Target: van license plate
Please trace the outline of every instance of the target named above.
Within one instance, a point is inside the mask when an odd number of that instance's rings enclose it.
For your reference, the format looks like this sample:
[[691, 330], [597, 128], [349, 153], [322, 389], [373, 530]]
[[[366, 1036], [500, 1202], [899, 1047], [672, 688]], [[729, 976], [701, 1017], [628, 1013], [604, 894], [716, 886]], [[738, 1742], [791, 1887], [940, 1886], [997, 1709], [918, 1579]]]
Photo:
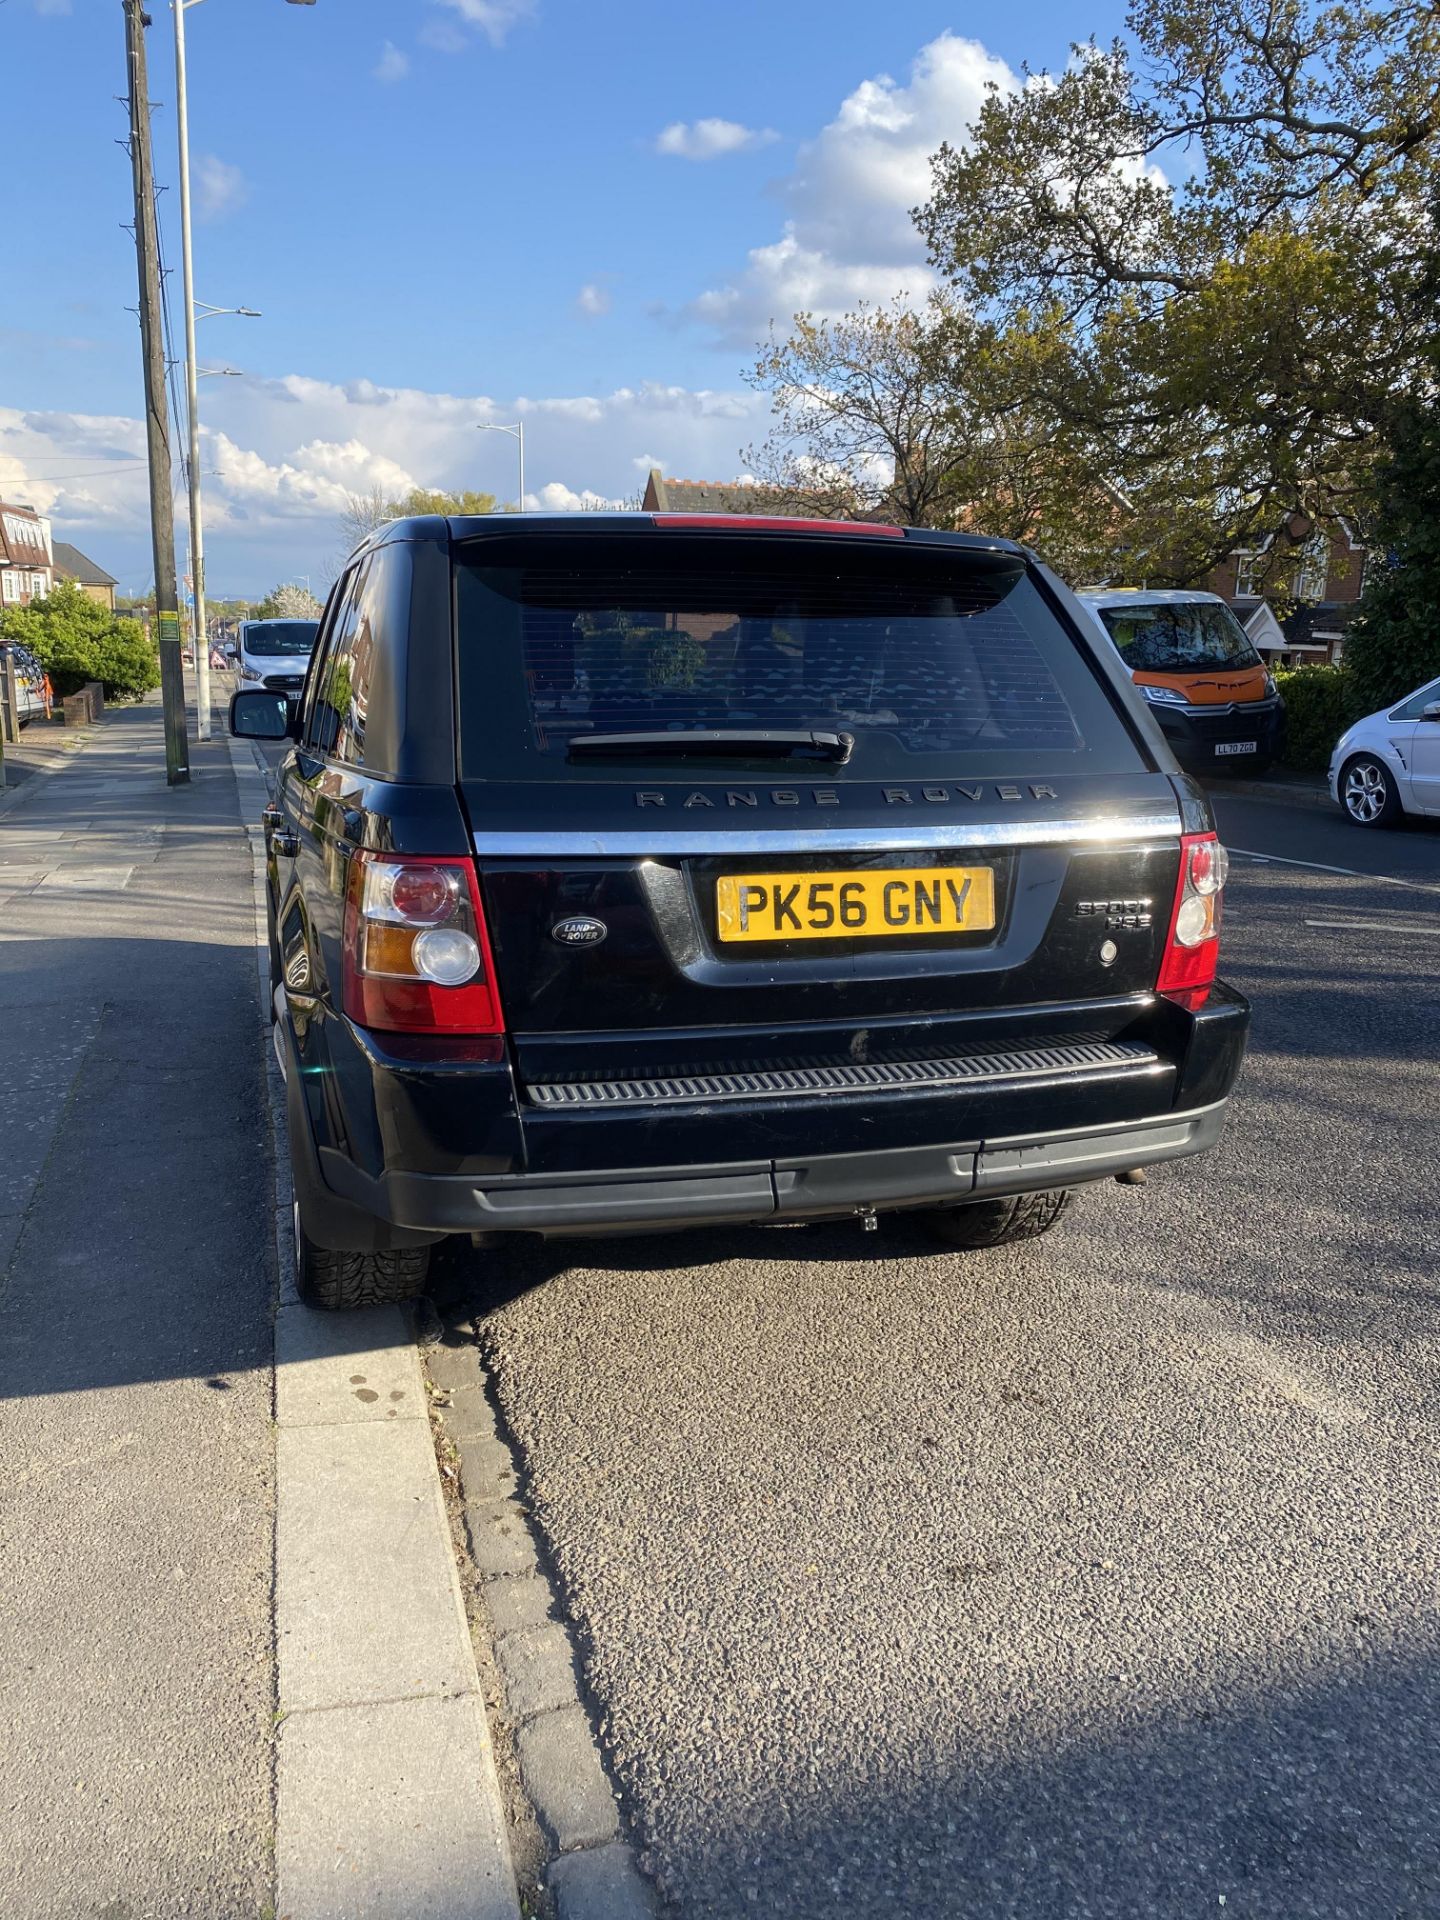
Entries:
[[1216, 744], [1214, 750], [1217, 756], [1251, 754], [1256, 753], [1258, 744], [1255, 740], [1248, 741], [1224, 742]]
[[992, 868], [948, 867], [931, 869], [911, 868], [840, 872], [745, 874], [721, 877], [717, 882], [716, 902], [718, 935], [725, 942], [912, 936], [991, 930], [996, 925], [994, 875]]

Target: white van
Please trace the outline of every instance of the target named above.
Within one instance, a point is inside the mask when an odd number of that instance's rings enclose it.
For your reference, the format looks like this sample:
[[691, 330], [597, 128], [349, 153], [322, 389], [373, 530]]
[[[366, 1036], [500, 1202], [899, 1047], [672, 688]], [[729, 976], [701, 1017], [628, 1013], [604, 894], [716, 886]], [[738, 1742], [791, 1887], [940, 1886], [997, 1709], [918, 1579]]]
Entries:
[[291, 706], [298, 705], [319, 627], [319, 620], [273, 619], [244, 621], [240, 624], [237, 665], [240, 686], [259, 686], [284, 692]]

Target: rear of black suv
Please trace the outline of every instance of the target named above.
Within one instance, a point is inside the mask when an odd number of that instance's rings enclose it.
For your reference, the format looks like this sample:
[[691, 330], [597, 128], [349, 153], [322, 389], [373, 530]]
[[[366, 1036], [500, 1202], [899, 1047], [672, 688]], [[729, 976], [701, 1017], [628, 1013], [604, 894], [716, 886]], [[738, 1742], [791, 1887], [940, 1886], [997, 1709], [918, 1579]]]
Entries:
[[1249, 1010], [1215, 975], [1225, 862], [1202, 796], [1175, 767], [1119, 667], [1053, 577], [1021, 549], [959, 536], [827, 523], [618, 516], [400, 522], [361, 551], [332, 598], [271, 825], [273, 963], [308, 1297], [338, 1305], [418, 1291], [429, 1244], [448, 1234], [585, 1234], [731, 1222], [785, 1222], [919, 1207], [954, 1245], [990, 1244], [1048, 1225], [1070, 1185], [1200, 1151], [1215, 1143], [1243, 1050]]

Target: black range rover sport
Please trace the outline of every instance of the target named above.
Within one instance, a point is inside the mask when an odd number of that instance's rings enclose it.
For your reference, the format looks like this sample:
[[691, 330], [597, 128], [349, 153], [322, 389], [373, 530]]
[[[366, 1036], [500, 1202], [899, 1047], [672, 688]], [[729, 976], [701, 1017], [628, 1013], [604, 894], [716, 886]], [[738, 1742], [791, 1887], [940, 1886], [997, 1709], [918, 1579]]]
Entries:
[[726, 1222], [788, 1222], [922, 1208], [944, 1242], [970, 1248], [1042, 1232], [1074, 1185], [1202, 1151], [1216, 1143], [1246, 1040], [1248, 1006], [1216, 977], [1225, 862], [1204, 797], [1176, 765], [1118, 660], [1055, 577], [1028, 552], [1002, 541], [864, 525], [671, 514], [395, 521], [357, 550], [330, 596], [298, 714], [263, 689], [234, 695], [230, 726], [242, 737], [293, 739], [267, 819], [273, 1006], [287, 1089], [302, 1294], [327, 1308], [400, 1299], [423, 1290], [429, 1246], [449, 1235], [590, 1234]]

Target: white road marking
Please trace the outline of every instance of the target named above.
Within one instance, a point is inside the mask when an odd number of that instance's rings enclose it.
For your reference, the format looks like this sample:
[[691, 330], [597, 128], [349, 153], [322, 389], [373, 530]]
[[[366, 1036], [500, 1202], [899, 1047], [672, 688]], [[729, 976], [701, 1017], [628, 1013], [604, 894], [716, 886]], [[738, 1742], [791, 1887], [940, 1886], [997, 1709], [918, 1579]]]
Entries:
[[1263, 864], [1281, 864], [1308, 870], [1353, 877], [1433, 895], [1440, 895], [1440, 886], [1433, 885], [1376, 874], [1371, 874], [1345, 867], [1295, 859], [1236, 847], [1226, 842], [1230, 854], [1257, 861]]

